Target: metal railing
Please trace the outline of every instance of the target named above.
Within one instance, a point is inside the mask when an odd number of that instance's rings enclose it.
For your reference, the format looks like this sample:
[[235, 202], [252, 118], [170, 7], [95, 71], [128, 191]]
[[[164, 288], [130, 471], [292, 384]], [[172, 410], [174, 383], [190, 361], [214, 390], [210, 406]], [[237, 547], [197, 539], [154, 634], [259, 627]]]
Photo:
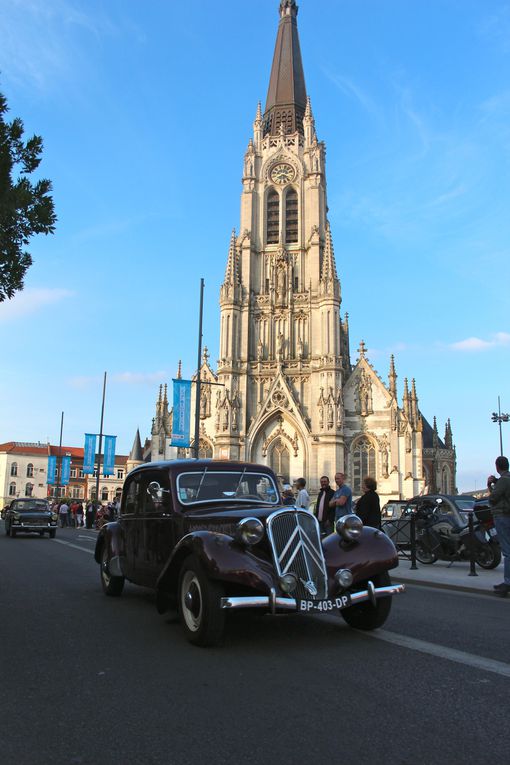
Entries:
[[411, 569], [417, 569], [416, 560], [416, 518], [413, 512], [409, 516], [392, 519], [383, 519], [381, 523], [381, 529], [393, 542], [397, 550], [399, 557], [411, 561]]

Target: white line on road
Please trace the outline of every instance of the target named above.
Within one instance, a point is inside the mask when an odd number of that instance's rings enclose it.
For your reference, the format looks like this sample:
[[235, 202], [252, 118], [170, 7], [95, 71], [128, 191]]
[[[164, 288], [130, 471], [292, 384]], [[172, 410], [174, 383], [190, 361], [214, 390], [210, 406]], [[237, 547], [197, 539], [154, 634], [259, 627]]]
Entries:
[[413, 638], [384, 630], [379, 630], [376, 632], [362, 632], [368, 637], [374, 638], [406, 648], [449, 660], [479, 669], [495, 673], [505, 677], [510, 677], [510, 665], [499, 661], [486, 658], [440, 645]]
[[88, 548], [84, 548], [75, 544], [56, 539], [51, 540], [57, 543], [71, 547], [88, 553], [93, 554], [94, 551]]

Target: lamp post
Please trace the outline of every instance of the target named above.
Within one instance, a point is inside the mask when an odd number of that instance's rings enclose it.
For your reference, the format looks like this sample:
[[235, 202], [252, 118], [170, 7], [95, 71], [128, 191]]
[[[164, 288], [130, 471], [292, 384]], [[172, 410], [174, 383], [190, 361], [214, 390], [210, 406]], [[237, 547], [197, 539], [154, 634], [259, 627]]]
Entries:
[[508, 422], [510, 419], [510, 413], [501, 413], [500, 401], [500, 397], [498, 395], [498, 412], [493, 412], [491, 418], [493, 422], [498, 423], [499, 427], [500, 449], [500, 455], [503, 456], [502, 428], [502, 422]]

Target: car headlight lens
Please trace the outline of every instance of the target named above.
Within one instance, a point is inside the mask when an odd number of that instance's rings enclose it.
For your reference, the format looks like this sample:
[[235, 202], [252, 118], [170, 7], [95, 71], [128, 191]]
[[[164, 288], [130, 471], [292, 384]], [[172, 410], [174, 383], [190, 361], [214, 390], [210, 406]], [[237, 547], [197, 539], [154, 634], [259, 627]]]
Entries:
[[352, 572], [348, 569], [339, 569], [335, 574], [334, 578], [336, 583], [339, 587], [343, 589], [347, 589], [351, 586], [353, 581], [353, 577]]
[[336, 522], [335, 527], [336, 531], [341, 537], [347, 541], [357, 541], [361, 535], [363, 527], [362, 521], [356, 514], [348, 514], [339, 518]]
[[297, 578], [295, 574], [291, 573], [288, 573], [280, 576], [279, 580], [280, 586], [283, 592], [289, 593], [295, 590], [297, 586]]
[[57, 514], [53, 513], [51, 516], [51, 520], [56, 522], [58, 519], [58, 518]]
[[245, 518], [239, 522], [237, 527], [236, 538], [245, 545], [254, 545], [260, 542], [264, 536], [264, 524], [257, 518]]

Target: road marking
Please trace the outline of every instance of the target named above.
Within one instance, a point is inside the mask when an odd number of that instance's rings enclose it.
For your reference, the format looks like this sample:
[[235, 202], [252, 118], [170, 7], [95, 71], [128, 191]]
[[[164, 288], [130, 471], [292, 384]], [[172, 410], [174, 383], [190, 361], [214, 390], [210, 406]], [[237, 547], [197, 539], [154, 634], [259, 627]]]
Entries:
[[505, 677], [510, 677], [510, 664], [486, 658], [437, 644], [431, 643], [418, 639], [383, 630], [379, 630], [376, 632], [362, 632], [368, 637], [380, 640], [406, 648], [452, 661], [486, 671], [495, 673]]
[[97, 538], [84, 535], [78, 535], [78, 539], [86, 539], [86, 540], [95, 542]]
[[95, 552], [90, 549], [84, 548], [75, 544], [56, 539], [51, 540], [62, 545], [63, 545], [92, 554]]

